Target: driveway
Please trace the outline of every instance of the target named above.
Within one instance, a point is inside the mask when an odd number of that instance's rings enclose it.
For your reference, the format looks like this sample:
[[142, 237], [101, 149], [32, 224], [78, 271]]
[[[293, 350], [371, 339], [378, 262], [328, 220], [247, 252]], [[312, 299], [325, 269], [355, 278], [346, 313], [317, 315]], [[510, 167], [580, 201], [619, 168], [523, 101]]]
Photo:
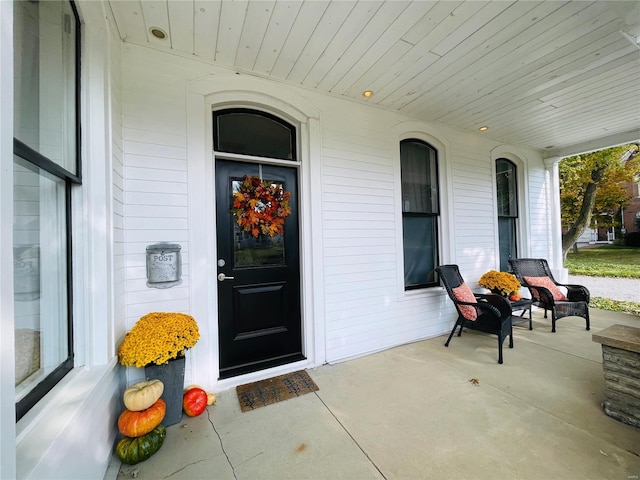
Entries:
[[613, 278], [605, 277], [597, 277], [573, 275], [568, 275], [568, 283], [582, 285], [589, 289], [592, 297], [599, 297], [621, 301], [628, 301], [640, 303], [640, 279]]

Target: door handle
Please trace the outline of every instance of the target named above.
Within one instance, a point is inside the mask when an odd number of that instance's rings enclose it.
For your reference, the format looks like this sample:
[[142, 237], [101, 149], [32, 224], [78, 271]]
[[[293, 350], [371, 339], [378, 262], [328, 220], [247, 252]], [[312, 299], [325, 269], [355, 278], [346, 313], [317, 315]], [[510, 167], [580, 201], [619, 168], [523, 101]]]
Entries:
[[223, 273], [219, 273], [217, 277], [218, 281], [222, 282], [226, 280], [231, 280], [235, 278], [236, 277], [227, 276]]

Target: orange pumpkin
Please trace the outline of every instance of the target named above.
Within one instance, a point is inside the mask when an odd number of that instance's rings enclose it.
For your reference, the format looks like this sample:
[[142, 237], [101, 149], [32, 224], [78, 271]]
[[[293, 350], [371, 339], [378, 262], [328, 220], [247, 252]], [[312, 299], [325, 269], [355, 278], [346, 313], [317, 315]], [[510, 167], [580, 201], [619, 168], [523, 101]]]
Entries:
[[141, 411], [133, 411], [126, 409], [120, 415], [118, 421], [118, 427], [121, 434], [128, 437], [139, 437], [150, 432], [161, 423], [165, 416], [166, 412], [166, 404], [164, 400], [159, 399], [150, 407]]

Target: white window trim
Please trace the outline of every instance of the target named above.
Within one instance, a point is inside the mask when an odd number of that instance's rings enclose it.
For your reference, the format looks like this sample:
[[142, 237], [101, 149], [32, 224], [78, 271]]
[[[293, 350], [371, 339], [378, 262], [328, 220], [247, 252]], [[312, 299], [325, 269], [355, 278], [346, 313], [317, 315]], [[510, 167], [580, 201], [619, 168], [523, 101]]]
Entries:
[[[530, 256], [531, 248], [531, 235], [526, 234], [530, 229], [530, 214], [528, 198], [528, 177], [525, 173], [527, 166], [527, 162], [526, 157], [523, 153], [512, 147], [500, 146], [491, 150], [492, 185], [493, 193], [492, 199], [495, 216], [496, 226], [498, 217], [496, 166], [496, 160], [503, 158], [509, 160], [514, 164], [517, 170], [517, 203], [518, 215], [516, 226], [517, 252], [519, 257], [524, 258]], [[497, 226], [494, 235], [496, 248], [495, 253], [495, 269], [500, 271], [499, 238], [499, 232]]]
[[[13, 86], [14, 65], [13, 52], [13, 2], [0, 2], [0, 79], [0, 103], [3, 107], [0, 111], [0, 156], [3, 172], [0, 176], [0, 224], [5, 225], [12, 225], [13, 221], [13, 103], [14, 99]], [[15, 385], [14, 308], [14, 288], [13, 275], [1, 275], [0, 280], [0, 354], [3, 367], [0, 371], [0, 385]], [[0, 464], [0, 478], [16, 478], [15, 437], [16, 433], [15, 414], [15, 393], [13, 388], [0, 388], [0, 395]], [[0, 269], [4, 272], [13, 272], [13, 229], [3, 227], [0, 231]]]
[[[307, 359], [304, 366], [321, 365], [326, 359], [325, 346], [323, 268], [322, 256], [323, 248], [322, 236], [318, 234], [322, 229], [321, 191], [312, 182], [321, 179], [321, 138], [319, 113], [314, 106], [288, 86], [276, 82], [233, 74], [221, 74], [190, 82], [187, 94], [187, 153], [189, 165], [190, 245], [191, 264], [203, 266], [191, 272], [192, 316], [211, 319], [201, 327], [200, 348], [193, 351], [192, 371], [195, 378], [205, 379], [205, 385], [227, 388], [275, 374], [276, 370], [270, 369], [222, 381], [218, 380], [219, 369], [217, 319], [216, 247], [214, 199], [214, 160], [212, 134], [212, 111], [222, 108], [242, 107], [253, 108], [277, 115], [296, 126], [299, 156], [300, 224], [301, 312], [303, 320], [303, 349]], [[300, 368], [299, 363], [284, 365], [281, 369]]]
[[451, 182], [451, 148], [444, 135], [439, 135], [438, 129], [423, 122], [407, 121], [394, 126], [392, 130], [392, 137], [396, 143], [393, 149], [394, 183], [394, 197], [396, 226], [396, 246], [397, 258], [396, 275], [397, 297], [399, 301], [407, 300], [419, 296], [440, 296], [444, 294], [444, 289], [440, 286], [406, 290], [404, 282], [404, 245], [402, 227], [402, 189], [400, 155], [400, 141], [408, 139], [415, 139], [423, 141], [432, 146], [437, 151], [440, 212], [438, 219], [438, 255], [440, 264], [454, 262], [453, 254], [455, 245], [455, 229], [454, 222], [446, 220], [453, 218], [453, 190]]

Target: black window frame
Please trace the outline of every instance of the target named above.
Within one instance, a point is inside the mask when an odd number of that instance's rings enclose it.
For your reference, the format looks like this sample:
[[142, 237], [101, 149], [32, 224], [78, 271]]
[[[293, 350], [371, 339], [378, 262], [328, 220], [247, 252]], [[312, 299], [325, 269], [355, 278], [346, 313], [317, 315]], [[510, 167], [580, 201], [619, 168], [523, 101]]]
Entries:
[[278, 159], [296, 162], [298, 161], [297, 142], [297, 131], [296, 127], [285, 120], [277, 116], [270, 113], [255, 109], [247, 108], [229, 108], [225, 109], [212, 111], [213, 125], [213, 143], [215, 151], [221, 153], [229, 153], [245, 155], [244, 153], [240, 152], [225, 150], [219, 150], [219, 136], [218, 119], [223, 116], [233, 114], [248, 114], [266, 118], [275, 122], [286, 128], [289, 132], [291, 143], [291, 150], [292, 158], [284, 158], [267, 154], [253, 155], [251, 156], [258, 156], [266, 158]]
[[415, 290], [440, 286], [440, 282], [435, 269], [439, 264], [440, 258], [440, 239], [439, 222], [441, 213], [440, 208], [441, 203], [440, 196], [440, 181], [438, 151], [434, 146], [423, 140], [416, 138], [407, 138], [400, 141], [400, 156], [401, 178], [402, 176], [402, 145], [410, 143], [415, 143], [425, 146], [433, 152], [435, 165], [435, 178], [437, 191], [436, 198], [436, 204], [437, 208], [432, 212], [406, 212], [402, 204], [403, 232], [403, 252], [405, 251], [404, 218], [428, 218], [432, 221], [434, 230], [433, 235], [434, 242], [432, 246], [433, 250], [433, 259], [434, 269], [427, 274], [432, 274], [432, 281], [426, 281], [423, 283], [411, 284], [407, 284], [406, 277], [407, 259], [403, 253], [404, 261], [403, 269], [404, 273], [404, 287], [405, 291]]
[[[506, 158], [499, 158], [495, 160], [496, 183], [497, 217], [499, 233], [498, 255], [500, 263], [500, 269], [506, 271], [510, 271], [510, 265], [502, 261], [502, 248], [504, 240], [500, 234], [500, 224], [508, 221], [511, 237], [513, 240], [513, 254], [510, 258], [517, 258], [518, 252], [518, 233], [517, 224], [519, 216], [518, 185], [518, 167], [514, 162]], [[503, 164], [509, 167], [512, 173], [513, 189], [513, 198], [501, 198], [501, 193], [507, 192], [507, 196], [510, 189], [500, 189], [500, 177], [501, 173], [500, 164]], [[507, 203], [509, 212], [506, 215], [502, 207]]]
[[74, 365], [73, 322], [73, 289], [72, 260], [72, 214], [71, 210], [72, 196], [72, 186], [82, 184], [80, 101], [81, 90], [80, 86], [81, 74], [81, 20], [74, 0], [68, 0], [75, 19], [75, 80], [75, 93], [74, 97], [75, 105], [75, 174], [69, 171], [18, 139], [14, 137], [13, 142], [13, 154], [29, 164], [65, 181], [66, 249], [67, 325], [67, 344], [68, 348], [67, 357], [49, 374], [21, 399], [16, 404], [16, 423], [29, 411], [73, 369]]

